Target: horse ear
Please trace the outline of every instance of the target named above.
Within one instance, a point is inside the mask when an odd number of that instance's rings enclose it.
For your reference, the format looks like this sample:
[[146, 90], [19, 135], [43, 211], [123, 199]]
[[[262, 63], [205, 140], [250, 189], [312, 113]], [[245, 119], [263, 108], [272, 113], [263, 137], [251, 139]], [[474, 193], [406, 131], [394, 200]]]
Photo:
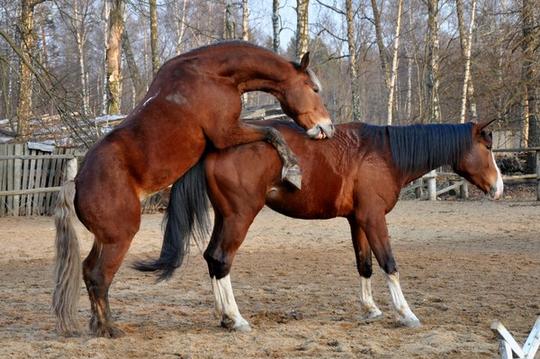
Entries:
[[498, 120], [498, 118], [495, 118], [493, 119], [481, 122], [477, 124], [479, 130], [481, 130], [483, 129], [492, 123]]
[[308, 69], [310, 59], [309, 58], [310, 53], [308, 52], [306, 52], [303, 56], [300, 63], [300, 69], [303, 71], [307, 70], [307, 67]]

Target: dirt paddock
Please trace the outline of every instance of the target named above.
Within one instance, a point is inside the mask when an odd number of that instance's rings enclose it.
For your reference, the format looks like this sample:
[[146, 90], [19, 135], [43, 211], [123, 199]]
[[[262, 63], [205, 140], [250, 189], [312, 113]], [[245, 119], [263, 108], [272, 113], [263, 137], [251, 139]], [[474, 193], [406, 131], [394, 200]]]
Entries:
[[[233, 266], [232, 281], [240, 311], [254, 328], [250, 333], [233, 333], [220, 328], [213, 314], [213, 297], [205, 263], [195, 247], [186, 267], [167, 284], [155, 285], [153, 276], [136, 272], [126, 265], [135, 259], [157, 254], [161, 244], [160, 215], [145, 215], [140, 230], [111, 289], [111, 303], [116, 321], [128, 335], [116, 340], [93, 338], [86, 331], [78, 338], [60, 338], [54, 332], [54, 322], [49, 310], [51, 292], [54, 230], [51, 218], [0, 218], [0, 358], [128, 358], [132, 357], [187, 358], [305, 357], [342, 358], [494, 358], [497, 353], [497, 344], [489, 328], [492, 319], [500, 319], [522, 343], [540, 311], [540, 205], [535, 202], [494, 202], [488, 201], [442, 202], [401, 201], [388, 218], [393, 247], [400, 268], [403, 290], [411, 306], [424, 325], [419, 330], [395, 327], [384, 278], [378, 270], [374, 276], [374, 297], [385, 314], [384, 320], [365, 325], [359, 321], [359, 285], [347, 222], [342, 219], [309, 222], [290, 219], [265, 209], [256, 220]], [[89, 316], [89, 304], [85, 291], [81, 290], [80, 321], [85, 329]], [[91, 237], [86, 233], [81, 240], [85, 256], [91, 244]]]

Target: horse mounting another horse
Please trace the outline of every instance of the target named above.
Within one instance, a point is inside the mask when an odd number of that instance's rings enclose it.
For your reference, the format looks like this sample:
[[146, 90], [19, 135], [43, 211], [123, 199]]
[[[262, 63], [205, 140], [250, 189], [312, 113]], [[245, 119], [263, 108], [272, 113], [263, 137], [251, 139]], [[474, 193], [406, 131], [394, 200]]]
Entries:
[[241, 94], [250, 91], [265, 91], [276, 97], [285, 113], [292, 117], [306, 132], [308, 137], [314, 139], [332, 137], [334, 129], [319, 93], [320, 85], [315, 75], [308, 69], [309, 55], [305, 55], [298, 65], [266, 49], [244, 42], [234, 41], [221, 43], [197, 49], [171, 59], [161, 67], [142, 102], [131, 112], [123, 122], [89, 150], [75, 181], [66, 183], [60, 193], [56, 218], [56, 258], [53, 309], [57, 319], [57, 331], [70, 335], [78, 330], [77, 303], [79, 298], [81, 269], [78, 244], [73, 224], [76, 216], [95, 237], [92, 249], [82, 265], [82, 272], [91, 303], [90, 329], [97, 336], [116, 337], [123, 333], [113, 324], [108, 299], [109, 287], [140, 225], [141, 199], [168, 186], [182, 176], [199, 161], [206, 149], [212, 146], [218, 149], [258, 141], [267, 141], [275, 147], [283, 164], [282, 177], [295, 185], [300, 187], [301, 177], [296, 158], [286, 145], [281, 134], [271, 127], [243, 123], [239, 119], [241, 108]]
[[[397, 126], [375, 126], [357, 122], [339, 125], [333, 138], [322, 143], [309, 140], [295, 124], [283, 122], [264, 122], [281, 132], [292, 149], [297, 155], [303, 172], [302, 188], [299, 192], [280, 180], [280, 159], [266, 143], [255, 143], [208, 154], [203, 166], [197, 166], [174, 186], [172, 192], [181, 194], [170, 197], [168, 225], [174, 223], [178, 231], [170, 230], [165, 237], [160, 257], [163, 279], [170, 276], [188, 249], [191, 235], [204, 233], [206, 223], [190, 223], [190, 231], [184, 230], [178, 225], [190, 208], [202, 208], [208, 204], [205, 188], [214, 208], [215, 220], [211, 239], [203, 256], [207, 262], [215, 298], [215, 310], [223, 326], [245, 332], [251, 328], [239, 311], [234, 298], [229, 274], [236, 253], [242, 243], [253, 220], [265, 204], [274, 210], [287, 216], [304, 219], [326, 219], [344, 216], [350, 224], [352, 241], [361, 285], [360, 302], [365, 320], [375, 320], [383, 315], [373, 300], [370, 279], [372, 272], [372, 252], [385, 275], [399, 324], [411, 327], [419, 326], [420, 322], [410, 308], [401, 290], [398, 269], [391, 249], [385, 217], [398, 201], [400, 190], [409, 182], [442, 165], [451, 165], [455, 171], [483, 191], [499, 199], [503, 190], [502, 178], [491, 151], [492, 137], [484, 128], [491, 122], [480, 123]], [[197, 193], [188, 198], [185, 193]]]

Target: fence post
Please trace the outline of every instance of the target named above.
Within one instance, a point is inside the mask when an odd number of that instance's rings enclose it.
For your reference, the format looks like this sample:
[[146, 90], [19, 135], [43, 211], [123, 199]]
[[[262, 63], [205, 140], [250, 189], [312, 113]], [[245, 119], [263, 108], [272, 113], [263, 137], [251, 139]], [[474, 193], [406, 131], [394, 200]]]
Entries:
[[537, 201], [540, 201], [540, 150], [536, 150], [535, 152], [536, 162], [536, 176], [537, 186], [536, 191], [537, 197]]
[[423, 196], [423, 178], [421, 177], [415, 181], [418, 186], [415, 190], [415, 195], [416, 199], [421, 199]]
[[75, 156], [74, 158], [67, 160], [66, 169], [66, 181], [73, 180], [75, 179], [77, 172], [77, 159]]
[[436, 200], [437, 193], [436, 184], [436, 170], [431, 170], [426, 176], [428, 184], [428, 196], [429, 200], [434, 201]]
[[[18, 190], [22, 189], [21, 186], [22, 179], [23, 161], [20, 159], [14, 159], [13, 163], [14, 169], [13, 168], [14, 176], [14, 185], [13, 189]], [[21, 199], [22, 199], [20, 195], [13, 196], [13, 206], [12, 210], [13, 212], [13, 216], [19, 216], [20, 211]], [[14, 151], [14, 155], [19, 156], [23, 154], [23, 148], [24, 144], [15, 144]]]
[[464, 180], [463, 179], [463, 183], [460, 187], [460, 197], [463, 199], [468, 199], [469, 195], [468, 186], [468, 182]]

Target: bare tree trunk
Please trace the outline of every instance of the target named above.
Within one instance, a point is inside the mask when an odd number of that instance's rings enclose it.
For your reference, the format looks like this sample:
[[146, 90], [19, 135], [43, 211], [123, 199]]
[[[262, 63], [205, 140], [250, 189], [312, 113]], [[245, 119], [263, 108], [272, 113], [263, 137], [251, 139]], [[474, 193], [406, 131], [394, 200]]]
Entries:
[[152, 74], [155, 76], [159, 69], [160, 65], [159, 61], [158, 38], [158, 30], [157, 21], [158, 23], [157, 14], [157, 0], [149, 0], [150, 24], [150, 39], [151, 45], [152, 67]]
[[[17, 110], [17, 119], [18, 123], [17, 130], [17, 136], [24, 140], [30, 136], [28, 123], [32, 115], [32, 73], [28, 66], [21, 61], [19, 73], [19, 92]], [[34, 26], [33, 13], [36, 5], [43, 2], [43, 0], [21, 0], [20, 33], [21, 31], [21, 50], [31, 58], [32, 58], [36, 43], [36, 35], [34, 31]]]
[[296, 43], [296, 57], [298, 60], [308, 51], [309, 37], [308, 8], [309, 10], [309, 0], [297, 0], [297, 5], [296, 9], [297, 17]]
[[102, 93], [101, 110], [101, 114], [107, 114], [107, 105], [108, 101], [107, 88], [108, 79], [107, 74], [107, 54], [109, 31], [110, 5], [109, 0], [104, 0], [103, 3], [102, 13], [101, 20], [103, 33], [104, 47], [103, 57], [102, 76]]
[[465, 26], [463, 14], [463, 0], [456, 0], [456, 9], [458, 20], [458, 25], [460, 36], [460, 40], [462, 52], [462, 56], [464, 60], [464, 76], [462, 96], [462, 101], [460, 117], [460, 122], [464, 124], [466, 117], [467, 101], [469, 101], [472, 119], [476, 120], [477, 115], [476, 112], [476, 105], [473, 97], [474, 95], [474, 91], [471, 72], [471, 62], [472, 40], [473, 31], [476, 13], [476, 0], [471, 0], [471, 13], [469, 26], [467, 32], [465, 32]]
[[374, 23], [376, 36], [376, 40], [379, 52], [380, 61], [386, 87], [387, 88], [389, 87], [390, 77], [390, 71], [388, 67], [388, 56], [384, 45], [381, 24], [381, 17], [379, 9], [378, 10], [377, 0], [371, 0], [371, 4], [374, 18]]
[[357, 70], [356, 47], [355, 27], [354, 20], [354, 14], [352, 0], [345, 0], [347, 29], [347, 38], [349, 57], [349, 71], [351, 79], [351, 86], [352, 102], [351, 100], [352, 117], [353, 121], [358, 121], [361, 119], [360, 106], [360, 95]]
[[84, 51], [86, 40], [85, 20], [82, 13], [82, 6], [79, 0], [72, 1], [73, 18], [71, 20], [72, 31], [73, 31], [77, 47], [77, 54], [79, 62], [79, 76], [81, 89], [82, 105], [82, 113], [86, 116], [89, 112], [89, 101], [87, 81], [86, 66]]
[[178, 0], [174, 0], [172, 3], [173, 7], [173, 11], [175, 18], [174, 24], [176, 36], [176, 44], [175, 49], [177, 55], [182, 53], [183, 48], [182, 43], [184, 36], [186, 26], [185, 22], [186, 16], [186, 8], [187, 0], [182, 0], [182, 5], [181, 14], [180, 18], [177, 17], [179, 12], [178, 7]]
[[426, 76], [426, 95], [428, 103], [427, 105], [429, 121], [435, 123], [440, 122], [441, 117], [438, 94], [439, 80], [439, 42], [438, 33], [439, 29], [438, 18], [438, 14], [439, 0], [427, 0], [428, 12], [428, 55], [427, 53], [428, 66]]
[[121, 110], [121, 39], [124, 28], [124, 18], [123, 20], [125, 5], [124, 0], [112, 0], [109, 15], [108, 40], [106, 53], [107, 73], [107, 81], [106, 85], [107, 99], [107, 114], [118, 114]]
[[[405, 111], [405, 115], [407, 120], [411, 120], [412, 108], [412, 75], [413, 73], [412, 68], [413, 64], [412, 57], [413, 56], [412, 52], [412, 40], [411, 35], [406, 44], [405, 49], [407, 60], [407, 85], [406, 90]], [[408, 0], [408, 15], [406, 18], [406, 33], [411, 31], [413, 21], [412, 16], [412, 0]]]
[[[538, 46], [540, 46], [540, 39], [535, 36], [536, 34], [540, 35], [535, 19], [534, 13], [535, 9], [535, 0], [522, 0], [522, 32], [523, 36], [522, 45], [523, 58], [522, 67], [523, 105], [523, 110], [524, 116], [522, 128], [524, 145], [532, 147], [540, 145], [539, 111], [535, 85], [538, 80], [537, 77]], [[533, 168], [534, 156], [529, 156], [529, 167]]]
[[223, 39], [227, 40], [234, 39], [235, 37], [236, 29], [236, 25], [233, 19], [232, 11], [232, 7], [231, 0], [227, 0], [226, 3], [224, 11], [224, 20]]
[[249, 9], [248, 0], [242, 0], [242, 40], [247, 41], [249, 40]]
[[128, 33], [124, 30], [122, 37], [122, 47], [130, 75], [134, 90], [134, 103], [141, 99], [144, 94], [145, 90], [145, 85], [142, 79], [140, 71], [134, 57], [131, 47]]
[[393, 48], [392, 61], [392, 65], [389, 82], [388, 83], [388, 88], [389, 96], [388, 94], [387, 117], [387, 125], [392, 125], [393, 120], [394, 96], [395, 91], [397, 74], [398, 66], [399, 44], [403, 3], [403, 0], [398, 0], [398, 5], [396, 23], [396, 27], [395, 31]]
[[274, 53], [275, 52], [279, 52], [280, 44], [280, 38], [279, 38], [281, 30], [280, 25], [280, 19], [279, 15], [280, 1], [278, 0], [273, 0], [272, 17], [273, 37], [273, 41], [272, 45]]

